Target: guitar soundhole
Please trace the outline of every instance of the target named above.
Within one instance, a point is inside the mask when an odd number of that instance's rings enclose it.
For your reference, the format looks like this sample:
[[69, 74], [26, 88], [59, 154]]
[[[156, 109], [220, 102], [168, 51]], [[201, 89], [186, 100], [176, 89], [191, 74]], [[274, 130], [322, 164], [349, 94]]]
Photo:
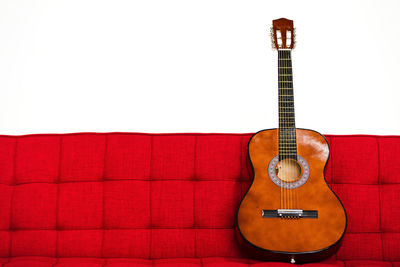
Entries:
[[293, 159], [284, 159], [279, 162], [279, 156], [274, 157], [270, 162], [268, 166], [268, 172], [269, 176], [273, 183], [280, 187], [287, 189], [293, 189], [297, 188], [301, 186], [308, 180], [310, 173], [309, 165], [305, 159], [297, 154], [297, 161]]
[[276, 174], [279, 178], [280, 179], [285, 182], [290, 183], [297, 181], [300, 177], [302, 170], [301, 166], [300, 166], [296, 160], [292, 159], [284, 159], [278, 162], [276, 169]]

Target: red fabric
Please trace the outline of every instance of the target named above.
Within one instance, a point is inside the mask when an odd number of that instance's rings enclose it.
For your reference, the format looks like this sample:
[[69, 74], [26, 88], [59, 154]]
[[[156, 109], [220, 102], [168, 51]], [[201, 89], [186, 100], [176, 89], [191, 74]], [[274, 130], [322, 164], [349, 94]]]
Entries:
[[[252, 175], [246, 149], [251, 134], [186, 134], [83, 133], [79, 134], [54, 134], [19, 136], [0, 136], [0, 266], [120, 266], [291, 266], [284, 263], [262, 263], [246, 259], [235, 242], [234, 217], [240, 200], [250, 184]], [[326, 179], [341, 199], [348, 213], [348, 231], [338, 252], [332, 259], [308, 266], [400, 266], [400, 136], [327, 136], [331, 150], [331, 156], [326, 169]]]

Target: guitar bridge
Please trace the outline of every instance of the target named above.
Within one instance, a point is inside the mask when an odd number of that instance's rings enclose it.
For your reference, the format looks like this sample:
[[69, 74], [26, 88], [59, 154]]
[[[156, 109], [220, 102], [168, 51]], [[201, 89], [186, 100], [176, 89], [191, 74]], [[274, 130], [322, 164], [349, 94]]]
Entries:
[[291, 209], [278, 209], [276, 210], [262, 210], [262, 217], [265, 218], [318, 218], [318, 211], [316, 210], [311, 210]]

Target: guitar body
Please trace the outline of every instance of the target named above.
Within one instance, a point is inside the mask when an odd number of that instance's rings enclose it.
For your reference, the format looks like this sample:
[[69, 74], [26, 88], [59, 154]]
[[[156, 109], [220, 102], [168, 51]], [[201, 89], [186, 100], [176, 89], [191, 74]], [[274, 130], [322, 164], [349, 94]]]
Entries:
[[[279, 152], [279, 129], [262, 130], [253, 135], [248, 144], [248, 151], [254, 172], [254, 181], [241, 202], [237, 215], [237, 234], [241, 242], [252, 256], [264, 260], [280, 260], [296, 262], [307, 262], [320, 260], [329, 256], [335, 251], [346, 230], [346, 215], [343, 205], [328, 185], [324, 177], [324, 171], [329, 155], [329, 147], [325, 138], [320, 134], [314, 131], [303, 129], [296, 129], [297, 153], [308, 165], [307, 167], [300, 165], [298, 177], [309, 171], [308, 179], [302, 185], [292, 189], [284, 188], [274, 183], [269, 172], [269, 168], [274, 168], [273, 172], [278, 172], [278, 167], [273, 167], [273, 160], [277, 161], [277, 156]], [[313, 211], [317, 214], [317, 218], [309, 218], [293, 216], [263, 217], [263, 210], [275, 211], [279, 209]], [[291, 179], [287, 184], [294, 183]]]

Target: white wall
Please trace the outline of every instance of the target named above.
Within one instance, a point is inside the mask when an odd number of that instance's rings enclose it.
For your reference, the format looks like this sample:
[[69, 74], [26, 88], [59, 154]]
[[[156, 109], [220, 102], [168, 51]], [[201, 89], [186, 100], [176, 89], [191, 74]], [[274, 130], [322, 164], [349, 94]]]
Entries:
[[261, 129], [277, 127], [277, 52], [271, 50], [269, 32], [272, 19], [283, 17], [293, 19], [297, 30], [297, 48], [293, 51], [294, 79], [297, 127], [309, 128], [328, 134], [400, 134], [400, 87], [399, 83], [400, 41], [400, 1], [342, 1], [330, 1], [200, 0], [166, 0], [118, 1], [80, 0], [59, 1], [31, 0], [1, 0], [0, 5], [0, 134], [13, 134], [96, 131], [171, 132], [254, 132]]

